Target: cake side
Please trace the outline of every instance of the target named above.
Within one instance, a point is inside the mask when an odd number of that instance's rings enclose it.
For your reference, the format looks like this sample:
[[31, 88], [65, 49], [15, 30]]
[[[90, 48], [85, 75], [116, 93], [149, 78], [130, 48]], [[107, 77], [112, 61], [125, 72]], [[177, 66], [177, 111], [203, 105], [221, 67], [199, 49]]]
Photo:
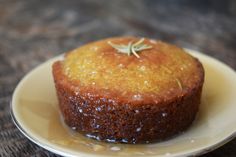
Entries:
[[74, 92], [77, 87], [73, 86], [67, 79], [65, 76], [61, 75], [60, 62], [58, 62], [53, 65], [54, 71], [55, 83], [59, 100], [59, 105], [66, 124], [75, 130], [90, 137], [100, 140], [111, 142], [134, 143], [146, 143], [153, 142], [169, 138], [187, 129], [194, 119], [198, 110], [201, 95], [202, 85], [200, 85], [189, 92], [181, 96], [167, 100], [157, 104], [146, 104], [145, 102], [135, 105], [131, 103], [125, 102], [121, 99], [111, 97], [91, 96], [88, 92], [82, 91], [79, 94]]

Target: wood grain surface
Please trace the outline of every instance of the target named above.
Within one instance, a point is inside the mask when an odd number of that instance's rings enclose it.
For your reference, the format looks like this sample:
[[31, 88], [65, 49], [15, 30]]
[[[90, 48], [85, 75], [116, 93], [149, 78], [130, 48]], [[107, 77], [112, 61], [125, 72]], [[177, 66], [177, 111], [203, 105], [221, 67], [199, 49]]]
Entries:
[[[236, 70], [236, 2], [233, 0], [200, 0], [196, 1], [184, 0], [145, 0], [112, 0], [53, 0], [0, 0], [0, 156], [33, 156], [38, 157], [45, 156], [52, 157], [56, 155], [45, 150], [34, 144], [21, 134], [19, 130], [14, 126], [9, 113], [9, 105], [13, 91], [17, 84], [23, 76], [33, 68], [45, 61], [55, 56], [91, 41], [113, 36], [128, 35], [143, 36], [151, 38], [158, 39], [184, 47], [197, 50], [214, 57], [220, 60]], [[202, 156], [204, 157], [224, 157], [236, 157], [236, 139], [235, 139], [216, 150]]]

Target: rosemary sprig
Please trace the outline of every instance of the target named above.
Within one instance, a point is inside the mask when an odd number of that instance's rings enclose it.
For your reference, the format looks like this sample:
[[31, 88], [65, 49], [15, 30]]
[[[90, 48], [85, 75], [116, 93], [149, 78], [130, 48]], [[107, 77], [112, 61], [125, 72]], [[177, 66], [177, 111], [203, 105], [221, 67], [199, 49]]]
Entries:
[[135, 43], [134, 44], [131, 40], [128, 44], [129, 45], [120, 44], [122, 45], [115, 44], [109, 41], [108, 44], [110, 45], [117, 50], [119, 51], [117, 52], [128, 54], [130, 57], [131, 53], [137, 57], [137, 58], [141, 58], [140, 57], [137, 53], [139, 51], [140, 51], [152, 48], [152, 46], [144, 44], [144, 42], [143, 44], [144, 38], [141, 38], [140, 40]]
[[182, 89], [183, 91], [183, 87], [181, 81], [177, 78], [175, 78], [176, 81], [181, 91]]

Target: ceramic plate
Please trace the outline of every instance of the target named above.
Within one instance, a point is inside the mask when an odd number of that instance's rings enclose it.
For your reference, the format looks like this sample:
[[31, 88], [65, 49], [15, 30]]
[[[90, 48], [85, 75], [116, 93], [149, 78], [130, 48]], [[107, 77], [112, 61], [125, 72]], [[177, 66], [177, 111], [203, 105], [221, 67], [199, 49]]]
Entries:
[[54, 58], [44, 63], [33, 70], [23, 78], [16, 88], [13, 95], [11, 105], [11, 111], [12, 117], [16, 125], [25, 136], [38, 145], [50, 151], [60, 155], [67, 156], [95, 157], [102, 156], [151, 156], [155, 157], [164, 156], [180, 156], [199, 155], [210, 151], [217, 148], [230, 140], [235, 136], [236, 128], [236, 99], [235, 95], [236, 91], [236, 73], [229, 67], [217, 60], [193, 50], [186, 50], [199, 59], [203, 64], [206, 73], [201, 106], [197, 118], [188, 130], [181, 134], [169, 140], [152, 144], [141, 144], [137, 145], [104, 143], [87, 138], [71, 131], [62, 123], [57, 105], [58, 104], [51, 72], [51, 66], [54, 61], [62, 58], [62, 56]]

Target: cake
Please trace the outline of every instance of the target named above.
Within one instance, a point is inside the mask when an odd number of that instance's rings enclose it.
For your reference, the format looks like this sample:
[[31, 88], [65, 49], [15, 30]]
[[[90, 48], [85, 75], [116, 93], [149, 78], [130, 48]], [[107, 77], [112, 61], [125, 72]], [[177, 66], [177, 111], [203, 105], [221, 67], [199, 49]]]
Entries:
[[61, 113], [64, 121], [70, 128], [88, 137], [103, 141], [125, 143], [145, 143], [154, 142], [167, 139], [186, 130], [194, 120], [199, 108], [204, 77], [204, 70], [202, 64], [195, 58], [189, 54], [183, 49], [173, 45], [164, 42], [146, 38], [130, 37], [118, 37], [105, 39], [87, 44], [65, 54], [64, 59], [53, 64], [53, 75]]

